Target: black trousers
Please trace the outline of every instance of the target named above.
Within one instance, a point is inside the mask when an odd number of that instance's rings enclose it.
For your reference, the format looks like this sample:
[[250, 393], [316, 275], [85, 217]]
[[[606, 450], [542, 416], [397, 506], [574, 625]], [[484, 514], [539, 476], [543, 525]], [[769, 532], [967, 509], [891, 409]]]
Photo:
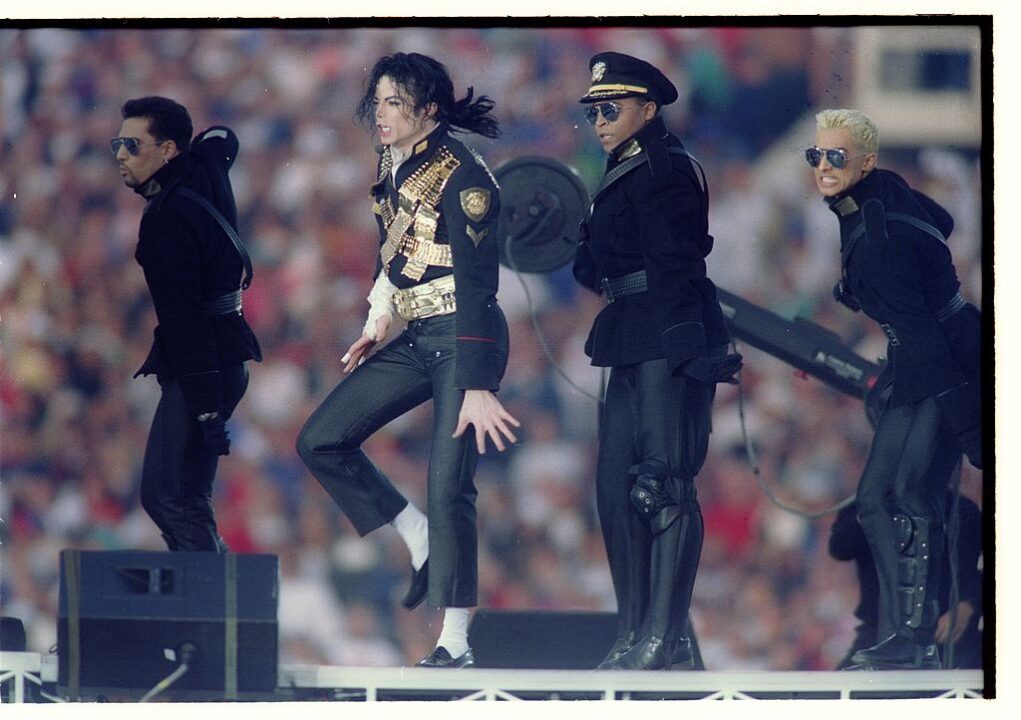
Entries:
[[[141, 487], [141, 505], [159, 528], [170, 551], [226, 551], [227, 547], [218, 533], [212, 506], [212, 487], [218, 463], [219, 456], [206, 447], [198, 421], [188, 413], [179, 383], [173, 378], [159, 378], [162, 392], [149, 433], [143, 465]], [[247, 366], [243, 363], [220, 371], [223, 379], [225, 416], [229, 418], [247, 389], [249, 377]]]
[[360, 446], [373, 432], [431, 398], [434, 406], [432, 443], [428, 470], [429, 588], [426, 602], [433, 607], [469, 607], [477, 605], [477, 539], [474, 474], [478, 458], [473, 425], [460, 438], [452, 439], [465, 393], [455, 387], [455, 318], [454, 314], [410, 322], [406, 331], [373, 355], [338, 385], [313, 413], [299, 434], [297, 448], [300, 457], [362, 536], [390, 521], [408, 504], [406, 499], [366, 456]]
[[647, 519], [640, 514], [630, 498], [637, 476], [629, 469], [647, 462], [660, 463], [673, 478], [688, 487], [687, 497], [695, 506], [689, 516], [696, 519], [682, 541], [679, 575], [671, 579], [684, 601], [675, 622], [683, 625], [699, 561], [703, 536], [701, 517], [694, 494], [694, 480], [706, 457], [715, 386], [671, 376], [666, 360], [653, 360], [633, 365], [612, 368], [607, 386], [600, 429], [596, 476], [597, 508], [618, 606], [618, 636], [622, 638], [633, 632], [637, 638], [647, 631], [650, 597], [664, 589], [652, 586], [651, 563], [653, 532]]
[[[935, 400], [930, 397], [915, 403], [886, 408], [880, 418], [857, 493], [859, 519], [871, 549], [879, 582], [879, 620], [878, 637], [881, 642], [903, 625], [904, 619], [898, 600], [899, 564], [901, 558], [895, 515], [931, 519], [931, 567], [925, 593], [926, 598], [937, 598], [945, 533], [947, 482], [961, 456], [959, 445], [944, 427]], [[931, 642], [933, 627], [925, 627], [918, 641]]]

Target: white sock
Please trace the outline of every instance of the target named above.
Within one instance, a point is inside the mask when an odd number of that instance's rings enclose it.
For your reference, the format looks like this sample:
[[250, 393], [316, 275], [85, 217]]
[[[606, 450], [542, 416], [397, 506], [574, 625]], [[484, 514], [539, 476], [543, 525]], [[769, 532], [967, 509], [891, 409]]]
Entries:
[[427, 516], [423, 513], [409, 501], [407, 505], [391, 522], [407, 546], [411, 555], [411, 561], [413, 568], [417, 571], [422, 567], [428, 557], [429, 548]]
[[446, 607], [442, 630], [437, 643], [437, 647], [445, 647], [452, 657], [456, 658], [465, 653], [469, 648], [467, 636], [470, 612], [468, 608]]

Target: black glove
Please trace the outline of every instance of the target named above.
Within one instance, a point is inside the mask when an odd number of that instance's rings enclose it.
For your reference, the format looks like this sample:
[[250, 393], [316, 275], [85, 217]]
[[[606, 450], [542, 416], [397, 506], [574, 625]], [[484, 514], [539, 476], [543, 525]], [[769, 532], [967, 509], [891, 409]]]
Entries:
[[742, 355], [734, 353], [721, 356], [700, 357], [689, 360], [682, 367], [683, 374], [688, 377], [708, 384], [725, 382], [736, 385], [735, 373], [742, 367]]
[[850, 291], [846, 289], [842, 280], [833, 287], [833, 295], [835, 300], [839, 303], [844, 305], [854, 312], [859, 312], [861, 308], [860, 304]]
[[202, 431], [204, 443], [207, 447], [218, 455], [229, 455], [230, 440], [225, 425], [225, 421], [223, 417], [218, 414], [214, 414], [215, 417], [199, 420], [199, 425]]

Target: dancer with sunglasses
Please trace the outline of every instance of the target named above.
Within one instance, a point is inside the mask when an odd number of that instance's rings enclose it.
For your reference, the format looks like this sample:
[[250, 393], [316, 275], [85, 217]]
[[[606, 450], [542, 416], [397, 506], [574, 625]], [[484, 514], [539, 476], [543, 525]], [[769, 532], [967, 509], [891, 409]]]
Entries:
[[135, 257], [142, 268], [152, 299], [158, 323], [150, 353], [136, 375], [156, 374], [162, 393], [149, 434], [142, 470], [141, 504], [160, 530], [170, 551], [227, 551], [218, 531], [210, 498], [219, 456], [229, 454], [229, 439], [225, 425], [248, 386], [247, 360], [261, 360], [259, 345], [241, 312], [242, 272], [249, 282], [252, 270], [243, 249], [231, 236], [238, 223], [228, 172], [238, 154], [239, 141], [231, 129], [215, 125], [191, 140], [192, 122], [187, 109], [169, 98], [147, 97], [127, 101], [122, 108], [123, 124], [110, 145], [125, 185], [146, 199]]
[[591, 86], [580, 102], [587, 105], [585, 115], [607, 157], [606, 170], [585, 223], [573, 270], [579, 283], [604, 296], [607, 305], [594, 320], [585, 348], [594, 366], [611, 368], [601, 419], [596, 478], [597, 507], [618, 606], [618, 636], [599, 669], [664, 669], [693, 667], [694, 661], [687, 625], [690, 600], [701, 551], [703, 524], [694, 481], [706, 457], [715, 383], [731, 381], [741, 365], [741, 355], [727, 353], [730, 337], [704, 260], [714, 244], [708, 228], [708, 190], [701, 167], [667, 128], [658, 111], [678, 98], [674, 84], [645, 60], [614, 52], [603, 52], [590, 59]]
[[[433, 58], [416, 53], [398, 53], [381, 58], [370, 71], [356, 116], [377, 135], [382, 148], [371, 196], [380, 234], [380, 250], [367, 320], [361, 334], [342, 359], [348, 376], [311, 415], [298, 437], [297, 448], [302, 460], [362, 535], [390, 523], [407, 545], [411, 556], [412, 582], [402, 604], [410, 610], [426, 599], [431, 607], [444, 608], [443, 626], [434, 651], [417, 664], [427, 667], [458, 668], [474, 666], [474, 655], [466, 640], [470, 609], [477, 604], [477, 541], [474, 472], [488, 439], [500, 451], [516, 440], [512, 427], [519, 425], [496, 397], [508, 358], [508, 327], [497, 302], [499, 189], [481, 157], [450, 133], [467, 131], [494, 138], [500, 133], [488, 97], [473, 98], [472, 88], [458, 101], [447, 68]], [[360, 449], [364, 441], [381, 427], [431, 398], [434, 412], [426, 515], [408, 501]], [[387, 336], [396, 316], [407, 323], [406, 329], [378, 352], [372, 352]]]
[[974, 467], [982, 467], [980, 370], [981, 366], [980, 312], [963, 298], [947, 241], [954, 223], [947, 211], [893, 172], [878, 168], [878, 131], [870, 119], [858, 110], [828, 109], [817, 114], [816, 145], [805, 152], [818, 188], [840, 225], [842, 278], [833, 291], [837, 300], [855, 312], [860, 311], [879, 324], [888, 339], [888, 364], [893, 389], [880, 417], [857, 493], [858, 516], [874, 558], [879, 584], [878, 644], [854, 653], [851, 662], [865, 668], [939, 668], [940, 662], [934, 639], [938, 618], [939, 581], [945, 549], [945, 483], [964, 450]]

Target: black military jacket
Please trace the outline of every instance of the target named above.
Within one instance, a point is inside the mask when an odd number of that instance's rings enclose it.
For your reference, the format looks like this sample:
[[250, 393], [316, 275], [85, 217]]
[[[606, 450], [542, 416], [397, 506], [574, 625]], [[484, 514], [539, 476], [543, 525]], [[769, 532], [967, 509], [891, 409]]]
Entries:
[[936, 317], [958, 292], [960, 286], [947, 244], [918, 227], [899, 221], [886, 221], [886, 237], [870, 237], [867, 232], [852, 242], [852, 233], [864, 222], [861, 208], [870, 198], [882, 201], [887, 217], [892, 213], [907, 214], [937, 228], [946, 239], [953, 229], [953, 219], [940, 205], [920, 192], [912, 189], [903, 178], [889, 170], [875, 169], [843, 194], [825, 200], [839, 219], [845, 284], [868, 317], [890, 327], [898, 342], [888, 348], [894, 378], [890, 406], [913, 402], [956, 386], [980, 373], [980, 314], [971, 304], [942, 322]]
[[668, 132], [659, 116], [609, 154], [606, 173], [638, 153], [646, 153], [649, 161], [628, 172], [596, 197], [591, 215], [585, 224], [573, 270], [577, 281], [599, 293], [601, 278], [614, 278], [644, 269], [649, 291], [620, 298], [609, 304], [596, 317], [584, 348], [595, 366], [619, 366], [666, 357], [672, 372], [677, 372], [683, 363], [729, 342], [729, 334], [717, 299], [715, 285], [707, 278], [705, 258], [713, 245], [708, 230], [708, 197], [688, 156], [668, 153], [668, 147], [683, 148], [681, 142]]
[[498, 270], [497, 219], [499, 215], [499, 187], [481, 157], [448, 133], [448, 126], [442, 124], [416, 145], [392, 175], [393, 160], [390, 147], [383, 147], [378, 166], [378, 182], [371, 188], [380, 235], [380, 256], [377, 262], [377, 275], [382, 269], [395, 286], [403, 289], [452, 274], [455, 282], [456, 362], [455, 381], [457, 388], [498, 390], [507, 362], [508, 346], [506, 321], [497, 304]]
[[136, 375], [155, 373], [162, 377], [179, 379], [191, 414], [219, 411], [223, 392], [218, 370], [252, 359], [262, 360], [258, 341], [241, 313], [208, 316], [201, 304], [239, 289], [243, 268], [237, 249], [213, 217], [194, 201], [173, 191], [184, 186], [207, 198], [236, 229], [237, 215], [228, 172], [238, 153], [238, 139], [229, 128], [215, 126], [196, 136], [189, 151], [178, 155], [135, 191], [149, 200], [142, 216], [135, 256], [144, 271], [158, 321], [150, 353]]

